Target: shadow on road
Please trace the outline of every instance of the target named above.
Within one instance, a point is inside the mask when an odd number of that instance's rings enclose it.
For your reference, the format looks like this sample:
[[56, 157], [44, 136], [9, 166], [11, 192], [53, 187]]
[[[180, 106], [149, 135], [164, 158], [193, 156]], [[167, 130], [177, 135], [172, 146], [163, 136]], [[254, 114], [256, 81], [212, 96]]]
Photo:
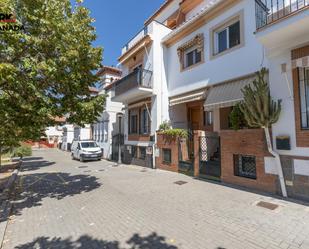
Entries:
[[[56, 237], [52, 238], [46, 237], [40, 237], [29, 243], [21, 245], [14, 247], [17, 249], [27, 249], [31, 248], [42, 249], [50, 248], [65, 249], [82, 249], [86, 248], [97, 249], [121, 249], [119, 241], [108, 241], [95, 239], [89, 236], [85, 235], [79, 238], [79, 239], [73, 242], [71, 238], [65, 239], [58, 238]], [[143, 237], [137, 234], [133, 235], [127, 242], [128, 246], [125, 248], [138, 249], [177, 249], [178, 247], [171, 245], [167, 244], [164, 236], [159, 236], [155, 233], [153, 233], [148, 236]]]
[[[98, 182], [98, 178], [91, 175], [83, 174], [73, 175], [69, 173], [59, 172], [37, 173], [30, 173], [20, 176], [16, 184], [15, 189], [10, 197], [13, 199], [13, 208], [12, 214], [19, 216], [24, 208], [31, 208], [37, 206], [41, 206], [43, 198], [52, 198], [57, 200], [91, 191], [100, 187], [101, 183]], [[45, 161], [40, 161], [41, 158], [37, 158], [32, 161], [25, 163], [22, 168], [23, 171], [30, 171], [37, 168], [49, 166], [55, 163], [51, 162]], [[5, 218], [1, 217], [0, 222], [4, 221]]]

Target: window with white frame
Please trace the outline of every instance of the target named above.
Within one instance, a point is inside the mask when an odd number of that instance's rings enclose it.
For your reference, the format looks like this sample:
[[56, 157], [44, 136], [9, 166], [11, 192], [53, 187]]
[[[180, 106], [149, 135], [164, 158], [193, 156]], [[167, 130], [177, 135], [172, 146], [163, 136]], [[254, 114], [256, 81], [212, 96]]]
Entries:
[[240, 32], [240, 22], [239, 20], [234, 23], [222, 29], [215, 31], [215, 54], [218, 54], [223, 52], [240, 44], [241, 35]]
[[299, 86], [300, 102], [301, 122], [301, 128], [304, 129], [309, 129], [309, 67], [305, 68], [299, 68]]

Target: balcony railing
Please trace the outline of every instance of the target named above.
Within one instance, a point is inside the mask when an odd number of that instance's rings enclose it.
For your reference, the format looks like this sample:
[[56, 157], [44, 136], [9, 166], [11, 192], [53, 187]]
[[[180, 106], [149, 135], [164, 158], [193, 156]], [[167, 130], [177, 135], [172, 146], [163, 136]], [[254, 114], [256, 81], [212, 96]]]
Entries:
[[288, 16], [309, 6], [309, 0], [255, 0], [256, 4], [256, 23], [257, 29], [260, 29], [279, 20]]
[[140, 40], [147, 35], [148, 35], [148, 28], [147, 26], [145, 27], [140, 31], [122, 48], [122, 55], [126, 52], [132, 47]]
[[147, 88], [151, 89], [152, 87], [152, 71], [147, 70], [143, 69], [138, 69], [116, 82], [115, 87], [115, 91], [114, 96], [118, 96], [127, 92], [128, 91], [133, 89], [142, 87], [143, 88]]

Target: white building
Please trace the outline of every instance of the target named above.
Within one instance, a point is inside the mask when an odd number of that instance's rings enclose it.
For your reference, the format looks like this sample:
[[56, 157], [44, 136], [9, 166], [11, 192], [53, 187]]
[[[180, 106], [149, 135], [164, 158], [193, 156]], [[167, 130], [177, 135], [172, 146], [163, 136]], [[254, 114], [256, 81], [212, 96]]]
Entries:
[[[273, 160], [270, 156], [265, 145], [265, 137], [262, 129], [248, 129], [244, 127], [238, 131], [231, 130], [230, 116], [236, 104], [243, 99], [241, 89], [245, 86], [251, 84], [256, 77], [255, 73], [263, 67], [268, 68], [271, 93], [274, 98], [283, 100], [283, 110], [279, 122], [272, 127], [272, 132], [274, 145], [278, 142], [279, 147], [290, 141], [291, 149], [285, 150], [274, 148], [280, 153], [284, 168], [289, 195], [304, 197], [299, 189], [309, 189], [299, 179], [309, 179], [308, 167], [309, 137], [307, 131], [309, 120], [309, 102], [308, 69], [309, 63], [308, 0], [279, 1], [257, 0], [167, 0], [145, 23], [144, 28], [123, 47], [119, 60], [124, 77], [115, 84], [112, 100], [125, 104], [125, 139], [124, 162], [153, 167], [156, 155], [156, 167], [176, 171], [182, 171], [182, 167], [189, 169], [197, 176], [216, 177], [222, 181], [270, 192], [280, 192]], [[161, 123], [166, 120], [170, 121], [174, 128], [190, 129], [190, 134], [200, 134], [193, 140], [191, 135], [188, 143], [189, 155], [185, 162], [179, 157], [178, 148], [183, 149], [182, 145], [172, 149], [165, 143], [154, 153], [153, 148], [157, 141], [156, 131]], [[172, 162], [171, 158], [176, 159], [177, 163]]]
[[[282, 100], [282, 113], [279, 120], [273, 127], [273, 143], [281, 157], [287, 187], [289, 195], [301, 198], [309, 199], [309, 91], [309, 1], [298, 1], [294, 0], [287, 2], [282, 0], [280, 5], [271, 7], [271, 1], [263, 1], [263, 4], [258, 5], [261, 15], [257, 17], [257, 25], [256, 38], [265, 48], [266, 57], [269, 62], [269, 75], [271, 94], [274, 98]], [[265, 14], [265, 9], [268, 9], [268, 15]]]
[[113, 102], [111, 99], [113, 89], [113, 85], [121, 78], [122, 73], [120, 69], [114, 67], [104, 66], [98, 73], [101, 79], [101, 86], [99, 94], [107, 94], [106, 98], [105, 109], [96, 123], [92, 125], [92, 134], [93, 140], [95, 140], [103, 150], [103, 157], [107, 159], [114, 160], [118, 161], [118, 151], [119, 129], [121, 129], [120, 133], [121, 137], [123, 133], [123, 125], [119, 127], [119, 121], [117, 118], [117, 114], [122, 113], [123, 105], [117, 102]]

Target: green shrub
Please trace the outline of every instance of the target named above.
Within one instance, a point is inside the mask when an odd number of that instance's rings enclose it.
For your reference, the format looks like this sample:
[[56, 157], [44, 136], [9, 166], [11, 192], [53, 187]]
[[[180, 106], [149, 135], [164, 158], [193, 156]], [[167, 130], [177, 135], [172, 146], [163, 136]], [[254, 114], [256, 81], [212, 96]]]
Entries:
[[13, 150], [13, 157], [20, 157], [31, 156], [32, 154], [32, 150], [30, 146], [23, 145], [19, 147], [18, 147]]
[[247, 126], [247, 122], [246, 121], [243, 113], [240, 108], [240, 104], [238, 104], [234, 106], [232, 112], [230, 114], [230, 120], [232, 129], [237, 130], [238, 130]]
[[184, 138], [188, 138], [188, 131], [183, 129], [171, 129], [163, 131], [163, 134], [167, 136], [173, 137], [173, 138], [177, 137]]
[[169, 121], [165, 121], [159, 126], [159, 130], [162, 131], [170, 130], [171, 128], [170, 122]]

